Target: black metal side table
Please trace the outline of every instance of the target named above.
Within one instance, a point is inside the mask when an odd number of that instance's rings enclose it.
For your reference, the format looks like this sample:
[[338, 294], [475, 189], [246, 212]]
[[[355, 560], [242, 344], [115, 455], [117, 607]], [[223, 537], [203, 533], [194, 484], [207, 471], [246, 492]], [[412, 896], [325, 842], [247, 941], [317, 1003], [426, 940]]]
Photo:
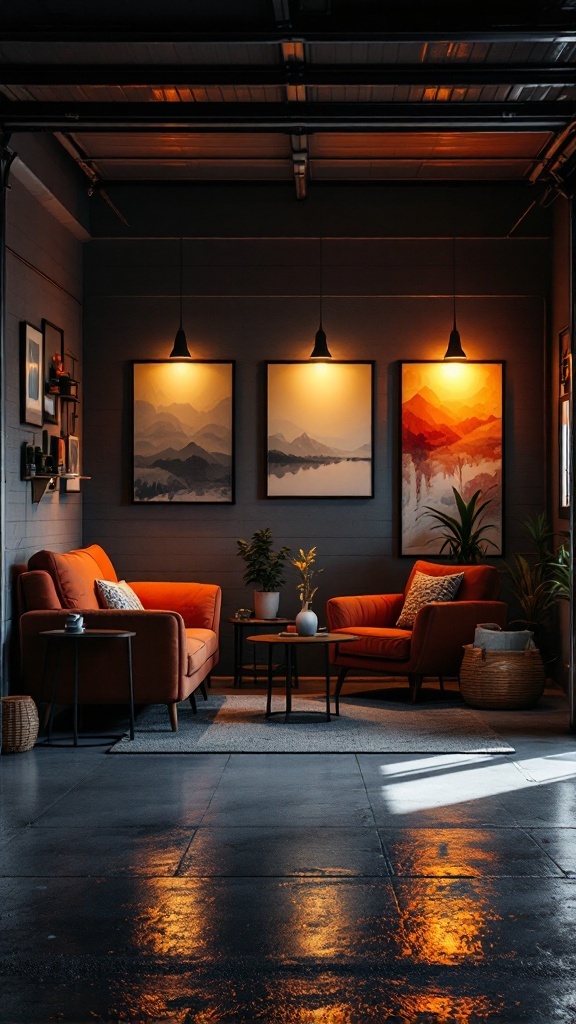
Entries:
[[[256, 660], [256, 648], [253, 648], [253, 664], [244, 666], [245, 630], [252, 632], [263, 629], [269, 630], [278, 626], [283, 629], [288, 625], [293, 625], [295, 620], [291, 618], [262, 619], [256, 618], [240, 618], [233, 616], [228, 621], [233, 625], [234, 633], [234, 687], [241, 687], [245, 674], [251, 673], [254, 685], [258, 684], [258, 675], [267, 679], [268, 671], [268, 664], [259, 664]], [[294, 680], [295, 687], [298, 685], [297, 673]]]
[[132, 631], [92, 629], [86, 629], [82, 631], [50, 630], [39, 633], [46, 638], [46, 654], [41, 694], [42, 698], [49, 664], [49, 653], [52, 646], [56, 646], [56, 663], [50, 700], [50, 710], [47, 731], [47, 742], [50, 743], [54, 710], [57, 694], [58, 680], [62, 650], [68, 645], [72, 647], [74, 663], [73, 675], [74, 683], [73, 720], [73, 745], [78, 747], [78, 707], [79, 685], [79, 645], [94, 642], [102, 642], [125, 641], [127, 650], [127, 690], [130, 718], [130, 739], [134, 740], [134, 727], [135, 723], [131, 639], [137, 634]]

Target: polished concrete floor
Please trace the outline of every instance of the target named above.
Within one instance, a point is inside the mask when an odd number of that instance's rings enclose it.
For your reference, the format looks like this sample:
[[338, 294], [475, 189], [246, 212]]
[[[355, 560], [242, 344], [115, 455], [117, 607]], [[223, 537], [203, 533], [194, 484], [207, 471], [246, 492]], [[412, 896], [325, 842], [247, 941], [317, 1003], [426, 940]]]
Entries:
[[[473, 1024], [477, 1022], [567, 1024], [576, 1020], [576, 743], [567, 726], [567, 706], [561, 694], [549, 692], [531, 712], [484, 712], [489, 723], [517, 749], [515, 755], [199, 755], [107, 756], [105, 747], [45, 747], [1, 758], [0, 879], [0, 1021], [4, 1024], [47, 1022], [173, 1022], [177, 1024]], [[437, 696], [425, 690], [423, 704]]]

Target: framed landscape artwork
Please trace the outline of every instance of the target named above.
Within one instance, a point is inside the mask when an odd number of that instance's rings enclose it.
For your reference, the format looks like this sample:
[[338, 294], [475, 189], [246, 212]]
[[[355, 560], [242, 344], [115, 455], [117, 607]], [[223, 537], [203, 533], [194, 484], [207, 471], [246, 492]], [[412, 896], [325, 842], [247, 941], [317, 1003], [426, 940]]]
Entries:
[[342, 497], [373, 498], [373, 362], [332, 361], [326, 362], [296, 361], [267, 363], [267, 498]]
[[23, 321], [20, 326], [21, 334], [21, 422], [34, 426], [42, 426], [44, 413], [44, 381], [43, 358], [43, 337], [40, 331], [28, 323]]
[[133, 502], [138, 503], [234, 503], [233, 415], [234, 363], [221, 361], [179, 361], [137, 361], [133, 365]]
[[489, 524], [487, 555], [503, 555], [503, 412], [504, 362], [483, 362], [467, 360], [463, 362], [402, 362], [401, 370], [401, 554], [412, 556], [437, 556], [443, 543], [442, 530], [433, 529], [439, 524], [427, 514], [427, 507], [452, 515], [456, 515], [453, 487], [468, 501], [476, 491], [481, 490], [481, 500], [490, 500], [482, 523]]

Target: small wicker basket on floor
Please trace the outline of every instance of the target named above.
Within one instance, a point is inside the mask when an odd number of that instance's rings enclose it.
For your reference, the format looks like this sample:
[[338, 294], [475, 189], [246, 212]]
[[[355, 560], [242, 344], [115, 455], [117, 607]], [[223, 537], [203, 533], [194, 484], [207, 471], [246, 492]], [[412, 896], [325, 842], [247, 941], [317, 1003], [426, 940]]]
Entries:
[[460, 687], [461, 695], [466, 704], [474, 708], [495, 709], [523, 709], [533, 707], [543, 694], [545, 682], [545, 670], [539, 650], [533, 648], [522, 651], [488, 651], [468, 645], [464, 647], [464, 655], [460, 673]]
[[9, 696], [1, 698], [2, 712], [2, 753], [24, 752], [32, 749], [38, 736], [39, 722], [37, 707], [31, 696]]

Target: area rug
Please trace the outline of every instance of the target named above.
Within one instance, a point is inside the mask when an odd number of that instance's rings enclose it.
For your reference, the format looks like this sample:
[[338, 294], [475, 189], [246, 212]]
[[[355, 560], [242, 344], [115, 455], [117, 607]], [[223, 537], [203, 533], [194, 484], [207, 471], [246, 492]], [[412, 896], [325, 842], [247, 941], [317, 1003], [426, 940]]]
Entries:
[[[329, 723], [320, 713], [324, 705], [321, 698], [293, 698], [293, 710], [309, 713], [293, 715], [287, 723], [282, 715], [265, 719], [265, 696], [245, 695], [210, 694], [208, 702], [198, 701], [198, 714], [194, 716], [188, 702], [178, 707], [179, 731], [171, 733], [167, 709], [162, 705], [149, 706], [138, 717], [134, 742], [125, 736], [110, 750], [112, 754], [173, 753], [468, 753], [511, 753], [515, 750], [491, 729], [477, 712], [463, 707], [399, 706], [390, 702], [368, 700], [351, 697], [340, 700], [340, 718], [333, 717]], [[273, 699], [272, 711], [283, 708], [282, 698]]]

